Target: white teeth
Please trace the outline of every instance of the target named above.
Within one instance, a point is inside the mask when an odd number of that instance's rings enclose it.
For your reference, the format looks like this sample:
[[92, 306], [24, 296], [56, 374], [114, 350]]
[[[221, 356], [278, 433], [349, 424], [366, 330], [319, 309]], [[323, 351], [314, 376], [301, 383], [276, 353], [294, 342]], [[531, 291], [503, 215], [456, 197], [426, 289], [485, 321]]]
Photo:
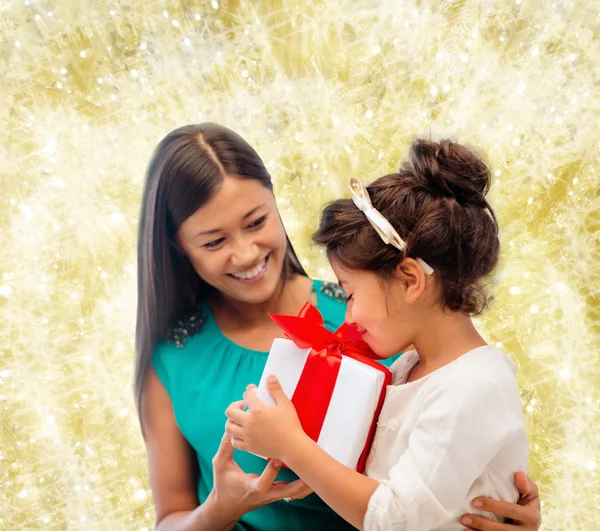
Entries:
[[248, 280], [253, 278], [259, 275], [263, 270], [266, 264], [266, 259], [265, 259], [255, 267], [247, 271], [238, 273], [231, 275], [236, 278], [244, 280]]

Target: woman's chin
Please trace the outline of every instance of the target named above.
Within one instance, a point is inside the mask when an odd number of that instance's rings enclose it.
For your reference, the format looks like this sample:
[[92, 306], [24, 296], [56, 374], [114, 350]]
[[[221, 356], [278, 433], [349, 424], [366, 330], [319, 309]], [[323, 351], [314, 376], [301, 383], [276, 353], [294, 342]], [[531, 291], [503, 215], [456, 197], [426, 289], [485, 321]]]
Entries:
[[268, 302], [274, 295], [280, 283], [281, 274], [275, 275], [273, 271], [269, 271], [265, 277], [256, 282], [241, 282], [236, 279], [231, 279], [231, 282], [227, 282], [229, 289], [221, 291], [229, 294], [229, 296], [237, 300], [250, 304], [262, 304]]

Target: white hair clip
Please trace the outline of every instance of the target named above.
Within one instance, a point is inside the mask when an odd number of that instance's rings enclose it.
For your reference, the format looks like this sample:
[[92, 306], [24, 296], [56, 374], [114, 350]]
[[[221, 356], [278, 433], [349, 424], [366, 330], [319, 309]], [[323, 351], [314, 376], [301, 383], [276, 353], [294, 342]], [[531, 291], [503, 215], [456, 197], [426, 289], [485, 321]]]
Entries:
[[[370, 223], [377, 232], [385, 244], [392, 245], [401, 251], [405, 250], [406, 244], [386, 218], [377, 210], [373, 206], [367, 190], [363, 185], [361, 181], [355, 178], [351, 178], [349, 184], [354, 204], [364, 213]], [[421, 266], [425, 274], [429, 275], [433, 274], [433, 270], [426, 262], [419, 258], [415, 259]]]

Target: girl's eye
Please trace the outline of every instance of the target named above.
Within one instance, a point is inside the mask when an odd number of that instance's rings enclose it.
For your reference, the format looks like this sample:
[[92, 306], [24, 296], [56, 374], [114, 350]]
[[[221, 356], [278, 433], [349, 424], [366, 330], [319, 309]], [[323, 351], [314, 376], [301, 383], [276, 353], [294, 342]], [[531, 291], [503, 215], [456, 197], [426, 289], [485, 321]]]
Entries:
[[224, 238], [220, 238], [218, 239], [203, 245], [203, 247], [207, 248], [208, 249], [212, 249], [218, 247], [224, 240]]
[[346, 301], [348, 303], [352, 300], [353, 296], [353, 294], [349, 295], [348, 294]]
[[260, 227], [266, 220], [268, 215], [264, 215], [256, 220], [248, 226], [249, 229], [256, 228]]

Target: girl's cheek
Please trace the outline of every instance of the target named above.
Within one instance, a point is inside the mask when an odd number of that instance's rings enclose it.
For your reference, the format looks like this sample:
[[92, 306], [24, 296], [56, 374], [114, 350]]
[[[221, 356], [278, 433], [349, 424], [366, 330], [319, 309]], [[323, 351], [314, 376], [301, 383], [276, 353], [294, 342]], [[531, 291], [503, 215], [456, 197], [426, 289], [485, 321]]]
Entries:
[[353, 312], [353, 318], [355, 323], [359, 326], [367, 329], [369, 328], [364, 315], [360, 310], [358, 310]]
[[353, 314], [355, 318], [359, 323], [359, 324], [366, 325], [366, 321], [368, 321], [369, 311], [368, 305], [365, 305], [363, 300], [360, 298], [356, 299], [355, 295], [352, 302], [353, 306], [352, 307]]

